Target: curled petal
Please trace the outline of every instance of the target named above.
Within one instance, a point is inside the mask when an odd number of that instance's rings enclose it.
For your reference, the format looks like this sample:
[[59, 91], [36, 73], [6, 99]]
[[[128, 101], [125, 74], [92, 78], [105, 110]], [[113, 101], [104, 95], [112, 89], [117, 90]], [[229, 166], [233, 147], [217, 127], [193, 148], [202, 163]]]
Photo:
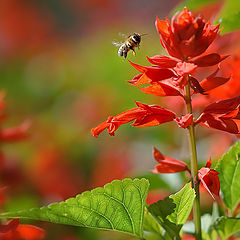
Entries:
[[193, 120], [193, 115], [191, 114], [187, 114], [184, 116], [179, 118], [175, 118], [174, 120], [178, 125], [178, 126], [182, 128], [186, 128], [190, 125], [192, 124]]
[[167, 56], [160, 55], [156, 55], [156, 56], [149, 58], [148, 56], [147, 58], [150, 63], [158, 66], [162, 68], [171, 68], [175, 67], [178, 62], [179, 61], [174, 58]]
[[192, 61], [193, 63], [199, 67], [204, 67], [213, 66], [219, 63], [228, 57], [230, 56], [228, 55], [224, 56], [220, 56], [220, 55], [216, 53], [211, 53], [213, 54], [210, 54], [203, 56], [197, 58]]
[[173, 173], [186, 171], [190, 172], [190, 171], [186, 163], [182, 161], [171, 158], [168, 157], [163, 155], [159, 150], [154, 147], [153, 150], [153, 155], [155, 159], [159, 164], [154, 167], [156, 168], [152, 171], [155, 173]]
[[208, 191], [213, 198], [214, 199], [215, 199], [214, 195], [219, 197], [220, 185], [219, 177], [216, 175], [220, 174], [216, 171], [207, 167], [203, 167], [199, 170], [198, 171], [198, 177], [206, 190]]
[[159, 96], [183, 96], [179, 89], [171, 85], [161, 82], [157, 83], [154, 83], [150, 86], [143, 88], [138, 88], [143, 92], [149, 94], [151, 94]]

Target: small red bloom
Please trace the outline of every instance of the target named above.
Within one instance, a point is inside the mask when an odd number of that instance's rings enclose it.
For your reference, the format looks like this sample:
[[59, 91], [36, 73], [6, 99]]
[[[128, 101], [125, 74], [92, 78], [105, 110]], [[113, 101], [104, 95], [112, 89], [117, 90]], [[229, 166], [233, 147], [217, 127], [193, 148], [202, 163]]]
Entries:
[[210, 158], [207, 162], [206, 166], [201, 168], [202, 169], [198, 170], [198, 177], [201, 182], [206, 190], [208, 191], [213, 198], [215, 200], [214, 195], [217, 196], [219, 196], [220, 187], [220, 183], [219, 178], [217, 175], [220, 173], [210, 168], [211, 166], [211, 160]]
[[123, 124], [134, 121], [134, 123], [132, 123], [132, 126], [139, 127], [157, 126], [163, 123], [172, 121], [175, 117], [175, 113], [171, 111], [161, 107], [157, 105], [151, 105], [143, 104], [139, 102], [135, 102], [138, 107], [131, 109], [119, 114], [114, 117], [109, 117], [108, 120], [100, 124], [95, 128], [92, 129], [91, 132], [95, 137], [99, 137], [98, 136], [103, 130], [108, 129], [109, 134], [113, 136], [116, 130]]
[[178, 125], [178, 126], [182, 128], [186, 128], [190, 125], [192, 124], [193, 120], [193, 115], [191, 114], [185, 114], [187, 115], [177, 118], [174, 119], [174, 120]]
[[156, 19], [156, 27], [161, 37], [161, 42], [163, 46], [168, 52], [172, 56], [179, 59], [184, 60], [198, 56], [206, 51], [206, 50], [216, 37], [219, 31], [219, 25], [213, 26], [208, 22], [207, 22], [200, 16], [196, 17], [190, 12], [185, 8], [184, 8], [182, 12], [174, 15], [170, 23], [168, 19], [165, 21]]
[[240, 116], [239, 112], [240, 106], [240, 96], [238, 96], [238, 97], [221, 101], [211, 104], [205, 108], [203, 112], [200, 116], [195, 123], [200, 123], [208, 127], [214, 128], [220, 130], [235, 134], [239, 134], [240, 132]]
[[13, 219], [6, 224], [4, 225], [0, 225], [0, 239], [9, 240], [23, 240], [21, 239], [30, 240], [37, 240], [44, 239], [45, 237], [45, 231], [42, 229], [35, 226], [29, 225], [19, 224], [19, 219]]
[[190, 173], [190, 171], [186, 163], [182, 161], [167, 157], [168, 156], [165, 156], [161, 153], [154, 147], [153, 150], [153, 155], [155, 159], [159, 164], [155, 166], [155, 169], [151, 172], [156, 173], [173, 173], [187, 171]]

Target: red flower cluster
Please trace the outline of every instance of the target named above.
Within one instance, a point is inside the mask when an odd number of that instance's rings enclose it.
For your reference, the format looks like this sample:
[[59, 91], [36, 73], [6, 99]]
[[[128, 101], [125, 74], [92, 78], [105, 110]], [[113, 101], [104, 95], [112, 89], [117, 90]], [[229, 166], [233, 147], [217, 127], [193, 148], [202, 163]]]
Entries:
[[[206, 50], [216, 37], [219, 31], [219, 25], [213, 27], [210, 23], [206, 23], [204, 19], [200, 16], [196, 17], [185, 8], [180, 14], [173, 17], [170, 25], [169, 20], [164, 21], [157, 18], [156, 22], [156, 26], [161, 38], [161, 43], [171, 56], [166, 56], [158, 55], [147, 59], [153, 66], [148, 67], [129, 62], [133, 67], [141, 73], [137, 75], [128, 83], [134, 86], [139, 86], [145, 84], [151, 84], [143, 88], [139, 88], [142, 92], [159, 96], [178, 96], [185, 99], [184, 90], [185, 85], [189, 83], [194, 93], [206, 94], [209, 91], [214, 89], [227, 82], [231, 78], [217, 76], [219, 67], [211, 74], [200, 82], [194, 75], [195, 70], [198, 68], [213, 66], [224, 60], [228, 56], [221, 56], [216, 53], [211, 53], [206, 55], [198, 56]], [[174, 120], [180, 127], [185, 128], [194, 123], [201, 123], [206, 126], [234, 133], [239, 133], [236, 126], [237, 116], [229, 116], [229, 111], [226, 109], [217, 116], [214, 109], [217, 105], [210, 105], [213, 112], [207, 114], [208, 108], [205, 109], [199, 119], [194, 120], [192, 115], [188, 114], [179, 118], [171, 111], [156, 105], [148, 105], [136, 102], [138, 107], [126, 111], [114, 117], [110, 117], [91, 131], [96, 138], [104, 129], [108, 129], [109, 134], [113, 135], [120, 125], [134, 121], [133, 126], [140, 127], [154, 126]], [[227, 121], [227, 127], [223, 126]], [[221, 105], [222, 101], [217, 104]]]
[[45, 238], [45, 231], [42, 229], [35, 226], [29, 225], [19, 224], [19, 219], [13, 219], [4, 225], [0, 225], [0, 239], [9, 240], [19, 240], [23, 239], [28, 240], [40, 240]]

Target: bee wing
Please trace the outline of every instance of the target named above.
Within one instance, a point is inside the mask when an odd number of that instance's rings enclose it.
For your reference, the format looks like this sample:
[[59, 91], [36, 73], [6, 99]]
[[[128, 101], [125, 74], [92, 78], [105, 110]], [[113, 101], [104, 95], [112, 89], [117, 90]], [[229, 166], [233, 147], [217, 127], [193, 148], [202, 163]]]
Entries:
[[114, 41], [116, 40], [112, 41], [112, 44], [117, 47], [121, 46], [123, 43], [122, 42]]
[[123, 33], [119, 32], [118, 35], [123, 38], [125, 39], [129, 38], [127, 37], [129, 36]]

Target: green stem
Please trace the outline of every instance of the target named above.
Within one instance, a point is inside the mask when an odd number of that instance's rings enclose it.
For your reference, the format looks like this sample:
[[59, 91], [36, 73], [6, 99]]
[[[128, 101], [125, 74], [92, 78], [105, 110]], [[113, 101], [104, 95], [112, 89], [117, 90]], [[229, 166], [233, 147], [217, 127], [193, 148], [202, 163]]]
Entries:
[[[201, 222], [200, 203], [199, 186], [198, 175], [197, 177], [198, 171], [197, 153], [194, 127], [194, 123], [192, 123], [188, 128], [189, 145], [190, 149], [191, 161], [191, 166], [192, 184], [196, 194], [196, 196], [193, 207], [193, 213], [195, 228], [196, 240], [202, 240], [201, 231]], [[188, 113], [192, 114], [191, 96], [190, 92], [190, 88], [189, 81], [185, 88], [185, 99], [187, 111]]]

